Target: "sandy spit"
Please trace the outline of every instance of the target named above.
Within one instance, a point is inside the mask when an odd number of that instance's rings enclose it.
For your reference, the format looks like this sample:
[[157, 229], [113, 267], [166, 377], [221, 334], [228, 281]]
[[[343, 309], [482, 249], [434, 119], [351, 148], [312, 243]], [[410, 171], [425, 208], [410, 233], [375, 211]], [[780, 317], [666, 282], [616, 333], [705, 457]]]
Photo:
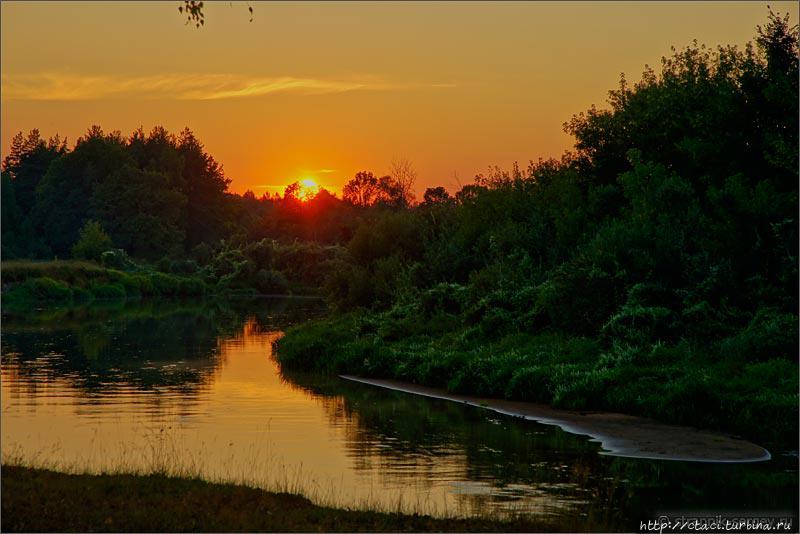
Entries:
[[570, 433], [588, 436], [601, 444], [603, 454], [624, 457], [647, 459], [727, 463], [757, 462], [769, 460], [771, 456], [767, 450], [748, 441], [731, 436], [693, 428], [660, 423], [651, 419], [615, 413], [559, 410], [543, 404], [513, 401], [450, 393], [442, 389], [427, 387], [395, 380], [363, 378], [349, 375], [339, 375], [343, 379], [418, 395], [451, 401], [487, 409], [503, 414], [535, 421], [544, 424], [555, 425]]

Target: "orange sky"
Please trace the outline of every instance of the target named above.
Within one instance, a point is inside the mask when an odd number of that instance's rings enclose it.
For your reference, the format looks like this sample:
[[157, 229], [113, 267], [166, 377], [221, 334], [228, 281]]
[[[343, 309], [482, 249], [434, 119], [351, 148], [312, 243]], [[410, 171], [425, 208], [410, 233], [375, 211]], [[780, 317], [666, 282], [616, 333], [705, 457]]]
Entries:
[[[434, 184], [456, 189], [490, 166], [558, 155], [572, 143], [561, 127], [573, 114], [604, 102], [608, 90], [616, 86], [621, 72], [636, 80], [645, 63], [657, 66], [672, 44], [681, 47], [695, 39], [710, 44], [745, 44], [767, 17], [766, 3], [750, 2], [529, 2], [442, 2], [252, 3], [256, 19], [249, 23], [246, 3], [207, 4], [205, 28], [185, 27], [176, 1], [159, 2], [2, 2], [2, 109], [0, 114], [3, 155], [16, 131], [39, 128], [46, 137], [59, 132], [72, 142], [93, 123], [127, 134], [140, 125], [147, 130], [158, 123], [176, 132], [188, 125], [224, 166], [234, 191], [273, 192], [296, 180], [309, 177], [336, 192], [358, 169], [386, 173], [393, 158], [408, 157], [418, 170], [417, 193]], [[774, 9], [797, 15], [797, 3], [770, 2]]]

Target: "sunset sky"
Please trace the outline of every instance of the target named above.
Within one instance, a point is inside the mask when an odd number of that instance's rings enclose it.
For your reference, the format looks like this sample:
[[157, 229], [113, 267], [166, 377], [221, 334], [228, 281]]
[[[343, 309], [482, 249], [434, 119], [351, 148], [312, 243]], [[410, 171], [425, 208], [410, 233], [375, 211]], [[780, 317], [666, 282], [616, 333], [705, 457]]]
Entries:
[[[224, 166], [234, 191], [276, 192], [292, 181], [309, 178], [338, 193], [343, 183], [361, 169], [386, 174], [393, 157], [407, 157], [418, 169], [417, 193], [436, 184], [454, 190], [494, 163], [501, 166], [559, 154], [572, 145], [561, 125], [573, 115], [594, 105], [605, 106], [606, 92], [617, 85], [621, 71], [636, 81], [646, 63], [657, 67], [672, 45], [683, 47], [695, 39], [704, 44], [745, 44], [767, 17], [766, 3], [593, 2], [425, 3], [250, 3], [256, 14], [251, 23], [244, 2], [207, 4], [203, 29], [185, 25], [176, 2], [2, 2], [2, 150], [4, 156], [16, 131], [39, 128], [45, 137], [59, 133], [73, 143], [92, 123], [127, 134], [141, 125], [146, 131], [159, 123], [176, 132], [188, 125]], [[769, 2], [773, 9], [797, 16], [797, 3]]]

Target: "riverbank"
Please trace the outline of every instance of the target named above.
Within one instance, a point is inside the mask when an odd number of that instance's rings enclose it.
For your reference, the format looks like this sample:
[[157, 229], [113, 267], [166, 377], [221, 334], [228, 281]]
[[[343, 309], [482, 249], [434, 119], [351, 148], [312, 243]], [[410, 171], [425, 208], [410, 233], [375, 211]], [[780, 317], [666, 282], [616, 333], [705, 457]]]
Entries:
[[[116, 531], [143, 532], [156, 531], [177, 532], [188, 531], [219, 532], [242, 531], [293, 532], [319, 531], [338, 532], [450, 531], [454, 532], [553, 531], [558, 528], [547, 523], [524, 520], [501, 522], [484, 519], [437, 519], [426, 516], [368, 511], [354, 511], [317, 506], [301, 496], [227, 484], [215, 484], [196, 479], [175, 478], [158, 475], [75, 475], [17, 466], [2, 465], [2, 528], [4, 532], [27, 531]], [[581, 524], [571, 525], [567, 530], [581, 529]]]
[[580, 412], [554, 409], [547, 405], [448, 393], [446, 390], [421, 386], [394, 380], [367, 379], [341, 374], [343, 379], [402, 392], [455, 402], [537, 422], [557, 426], [570, 433], [588, 436], [600, 443], [605, 453], [614, 456], [644, 459], [723, 463], [742, 463], [766, 461], [771, 458], [770, 453], [762, 447], [741, 439], [687, 427], [663, 424], [643, 418], [608, 412]]
[[139, 269], [131, 272], [108, 268], [92, 262], [77, 260], [37, 261], [15, 260], [1, 263], [3, 287], [2, 296], [3, 305], [13, 309], [27, 309], [36, 304], [76, 304], [96, 301], [136, 299], [144, 297], [196, 297], [206, 295], [207, 287], [203, 280], [196, 276], [170, 274], [147, 269]]
[[465, 326], [459, 317], [442, 313], [429, 318], [413, 309], [400, 313], [397, 309], [386, 312], [338, 315], [292, 327], [277, 343], [276, 356], [282, 365], [303, 370], [384, 379], [394, 379], [462, 394], [496, 399], [542, 403], [561, 409], [615, 412], [649, 418], [665, 423], [689, 426], [737, 435], [776, 450], [797, 450], [797, 363], [779, 357], [753, 362], [730, 353], [723, 359], [701, 346], [685, 342], [636, 345], [610, 344], [592, 337], [572, 336], [546, 329], [536, 333], [519, 332], [503, 335], [487, 330], [483, 325]]
[[[316, 295], [318, 289], [297, 283], [290, 285], [278, 274], [258, 276], [254, 274], [254, 279], [232, 284], [223, 275], [222, 280], [210, 270], [198, 270], [196, 265], [188, 272], [165, 272], [152, 266], [138, 265], [129, 261], [126, 268], [113, 268], [89, 261], [79, 260], [56, 260], [50, 261], [13, 260], [1, 262], [3, 284], [2, 301], [5, 308], [17, 311], [26, 311], [37, 306], [79, 306], [97, 302], [117, 302], [153, 298], [241, 297], [248, 298], [265, 296]], [[179, 266], [192, 262], [176, 261], [166, 264]]]
[[95, 301], [137, 299], [144, 297], [196, 297], [201, 296], [230, 297], [285, 296], [319, 296], [327, 270], [326, 265], [341, 254], [340, 246], [325, 246], [311, 242], [282, 243], [275, 240], [264, 239], [244, 244], [221, 243], [212, 248], [204, 244], [192, 254], [179, 259], [162, 258], [156, 262], [130, 258], [121, 248], [104, 252], [101, 259], [45, 260], [15, 259], [2, 262], [2, 303], [15, 309], [25, 309], [36, 305], [75, 304]]

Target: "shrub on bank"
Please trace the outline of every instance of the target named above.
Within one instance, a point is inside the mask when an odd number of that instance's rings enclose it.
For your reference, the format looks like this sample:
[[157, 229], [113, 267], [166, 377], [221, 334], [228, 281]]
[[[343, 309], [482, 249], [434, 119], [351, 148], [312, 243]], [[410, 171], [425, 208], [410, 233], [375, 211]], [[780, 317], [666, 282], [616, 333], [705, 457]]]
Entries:
[[92, 262], [76, 260], [59, 260], [42, 262], [26, 260], [14, 260], [6, 262], [1, 262], [3, 285], [20, 283], [32, 279], [47, 277], [71, 285], [78, 285], [85, 287], [90, 280], [107, 276], [108, 270]]
[[749, 361], [762, 361], [774, 358], [783, 358], [793, 361], [797, 361], [798, 350], [797, 323], [797, 316], [767, 308], [761, 308], [745, 328], [737, 334], [724, 340], [721, 345], [720, 352], [723, 357]]
[[200, 279], [193, 277], [181, 277], [177, 279], [177, 294], [181, 296], [202, 296], [205, 292], [205, 283]]
[[122, 299], [126, 298], [126, 292], [124, 287], [120, 284], [108, 283], [94, 283], [90, 286], [89, 290], [96, 300], [107, 300]]
[[88, 302], [94, 300], [94, 296], [91, 291], [80, 287], [72, 287], [72, 302]]
[[2, 263], [2, 273], [4, 288], [2, 297], [4, 303], [22, 305], [27, 302], [53, 302], [86, 301], [94, 299], [107, 300], [156, 296], [203, 296], [207, 290], [205, 284], [198, 276], [188, 277], [155, 272], [144, 272], [130, 273], [114, 269], [108, 269], [88, 262], [68, 261], [40, 262], [15, 261]]
[[113, 249], [111, 250], [107, 250], [101, 254], [100, 259], [101, 265], [109, 269], [124, 270], [136, 269], [136, 266], [123, 249]]
[[154, 272], [149, 275], [153, 289], [153, 294], [156, 295], [172, 296], [178, 294], [178, 283], [176, 278], [170, 275], [159, 272]]
[[40, 277], [26, 280], [12, 289], [9, 295], [10, 300], [21, 301], [27, 300], [34, 301], [66, 301], [72, 299], [72, 293], [68, 285], [48, 277]]
[[262, 269], [253, 275], [252, 282], [254, 288], [262, 294], [284, 294], [288, 293], [288, 283], [285, 277], [280, 272], [272, 270]]

